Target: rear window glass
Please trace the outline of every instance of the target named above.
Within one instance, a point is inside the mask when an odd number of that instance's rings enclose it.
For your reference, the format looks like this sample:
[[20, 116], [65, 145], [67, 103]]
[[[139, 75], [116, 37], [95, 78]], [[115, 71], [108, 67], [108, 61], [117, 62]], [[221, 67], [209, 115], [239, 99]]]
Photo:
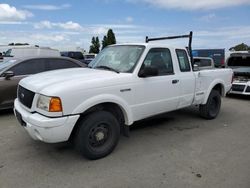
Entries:
[[49, 62], [49, 70], [54, 70], [59, 69], [70, 68], [79, 67], [81, 66], [76, 63], [72, 62], [68, 60], [62, 59], [48, 59], [45, 61]]
[[200, 67], [203, 67], [212, 66], [212, 61], [209, 59], [194, 59], [194, 63]]

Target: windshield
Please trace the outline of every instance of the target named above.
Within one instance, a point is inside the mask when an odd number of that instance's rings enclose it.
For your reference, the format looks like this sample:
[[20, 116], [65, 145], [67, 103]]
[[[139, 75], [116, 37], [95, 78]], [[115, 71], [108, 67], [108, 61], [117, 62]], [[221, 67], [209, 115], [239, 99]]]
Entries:
[[6, 68], [14, 64], [17, 60], [5, 60], [7, 61], [2, 61], [4, 62], [0, 63], [0, 72], [4, 70]]
[[5, 57], [10, 57], [11, 55], [12, 49], [8, 49], [4, 54]]
[[113, 46], [107, 47], [102, 51], [97, 56], [90, 64], [89, 67], [93, 68], [104, 67], [108, 67], [119, 72], [127, 73], [131, 73], [136, 65], [145, 48], [145, 46], [135, 45], [116, 45], [118, 46]]
[[233, 67], [250, 67], [250, 55], [246, 56], [242, 55], [244, 56], [230, 57], [228, 60], [228, 66]]

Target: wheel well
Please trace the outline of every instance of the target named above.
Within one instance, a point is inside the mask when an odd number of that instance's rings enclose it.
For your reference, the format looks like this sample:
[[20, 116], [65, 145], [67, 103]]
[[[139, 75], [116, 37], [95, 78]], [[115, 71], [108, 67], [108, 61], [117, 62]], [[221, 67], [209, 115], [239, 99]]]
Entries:
[[224, 88], [222, 84], [218, 84], [214, 86], [212, 90], [215, 90], [219, 92], [222, 97], [224, 94]]
[[[92, 112], [100, 111], [102, 110], [107, 111], [113, 114], [117, 119], [120, 125], [123, 126], [124, 126], [125, 121], [125, 117], [121, 107], [117, 104], [108, 102], [106, 103], [102, 103], [94, 106], [90, 108], [81, 114], [80, 113], [80, 117], [76, 123], [76, 124], [73, 129], [70, 136], [69, 140], [73, 140], [72, 139], [75, 135], [79, 126], [79, 124], [78, 122], [80, 121], [89, 114], [94, 113]], [[121, 128], [121, 130], [123, 130], [122, 127]]]

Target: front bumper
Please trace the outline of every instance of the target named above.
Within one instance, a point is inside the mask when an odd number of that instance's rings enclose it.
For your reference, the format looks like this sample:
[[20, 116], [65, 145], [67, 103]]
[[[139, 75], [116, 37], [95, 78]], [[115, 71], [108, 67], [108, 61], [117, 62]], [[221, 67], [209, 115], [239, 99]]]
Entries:
[[20, 115], [18, 118], [17, 114], [18, 112], [21, 116], [21, 120], [24, 122], [22, 124], [29, 134], [33, 139], [42, 141], [48, 143], [55, 143], [67, 141], [69, 138], [74, 126], [79, 118], [80, 115], [67, 116], [63, 117], [56, 118], [46, 117], [40, 114], [36, 113], [31, 113], [25, 110], [17, 99], [16, 98], [14, 105], [14, 111], [15, 115], [19, 120], [20, 122]]
[[245, 95], [249, 95], [250, 97], [250, 82], [234, 82], [232, 85], [232, 87], [230, 91], [228, 92], [231, 94], [236, 94]]

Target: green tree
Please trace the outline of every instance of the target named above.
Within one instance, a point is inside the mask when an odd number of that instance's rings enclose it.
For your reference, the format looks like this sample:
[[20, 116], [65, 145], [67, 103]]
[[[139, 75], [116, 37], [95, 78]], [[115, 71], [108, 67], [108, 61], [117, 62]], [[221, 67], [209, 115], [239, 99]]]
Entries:
[[17, 46], [30, 45], [27, 43], [10, 43], [7, 45], [12, 46]]
[[96, 37], [96, 42], [95, 40], [96, 44], [95, 42], [95, 49], [97, 55], [100, 51], [100, 47], [101, 45], [100, 44], [99, 37]]
[[98, 54], [100, 50], [100, 42], [98, 37], [92, 37], [91, 45], [89, 51], [89, 53], [93, 53]]
[[104, 36], [102, 42], [102, 49], [109, 45], [116, 44], [116, 38], [114, 33], [112, 29], [109, 29], [107, 33], [108, 34]]
[[108, 47], [107, 41], [107, 37], [106, 34], [103, 38], [102, 43], [102, 49], [104, 49], [107, 45]]
[[109, 29], [107, 33], [107, 41], [108, 45], [116, 44], [116, 39], [115, 35], [112, 30], [113, 29]]
[[235, 46], [230, 48], [229, 50], [232, 51], [243, 51], [250, 50], [250, 46], [246, 45], [248, 44], [240, 43], [242, 44], [239, 44]]

